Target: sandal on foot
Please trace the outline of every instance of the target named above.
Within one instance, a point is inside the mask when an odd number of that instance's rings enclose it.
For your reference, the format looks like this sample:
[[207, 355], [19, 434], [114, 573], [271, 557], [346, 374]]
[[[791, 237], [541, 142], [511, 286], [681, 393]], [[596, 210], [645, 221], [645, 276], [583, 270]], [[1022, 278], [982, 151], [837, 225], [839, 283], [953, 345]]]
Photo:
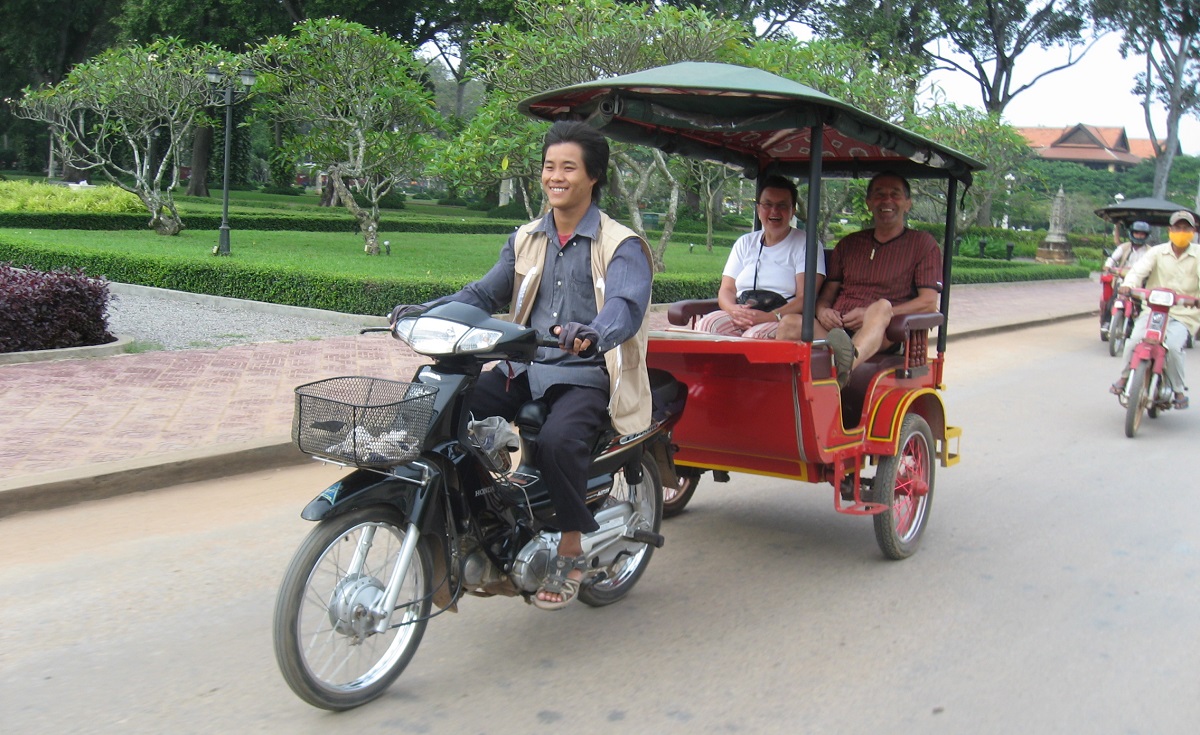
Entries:
[[[585, 556], [570, 557], [557, 554], [552, 562], [550, 572], [531, 600], [533, 605], [544, 610], [560, 610], [574, 600], [579, 590], [582, 579], [578, 580], [569, 578], [569, 573], [577, 569], [582, 570], [587, 570], [587, 561]], [[543, 593], [558, 594], [561, 599], [557, 601], [543, 600], [538, 596]]]
[[1172, 408], [1181, 410], [1189, 407], [1189, 397], [1185, 394], [1176, 394], [1172, 403]]
[[1118, 396], [1123, 395], [1124, 391], [1124, 381], [1117, 381], [1110, 386], [1110, 393]]
[[844, 329], [836, 328], [827, 333], [826, 342], [829, 346], [833, 355], [837, 380], [839, 387], [844, 388], [848, 383], [854, 360], [857, 356], [858, 352], [850, 336]]

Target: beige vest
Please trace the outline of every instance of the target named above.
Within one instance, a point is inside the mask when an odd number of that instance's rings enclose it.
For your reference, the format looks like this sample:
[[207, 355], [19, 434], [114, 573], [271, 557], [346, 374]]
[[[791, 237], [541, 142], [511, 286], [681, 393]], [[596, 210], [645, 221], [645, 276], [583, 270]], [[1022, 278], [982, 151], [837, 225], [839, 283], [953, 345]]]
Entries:
[[[649, 303], [638, 332], [632, 337], [604, 355], [610, 379], [610, 401], [608, 409], [614, 429], [623, 434], [631, 434], [648, 428], [651, 420], [651, 401], [646, 359]], [[538, 219], [518, 229], [514, 242], [515, 268], [514, 290], [509, 312], [513, 323], [527, 325], [542, 275], [548, 241]], [[606, 269], [618, 246], [628, 238], [635, 237], [641, 245], [649, 263], [653, 263], [649, 246], [633, 231], [601, 212], [598, 234], [591, 248], [591, 266], [597, 311], [603, 307]]]

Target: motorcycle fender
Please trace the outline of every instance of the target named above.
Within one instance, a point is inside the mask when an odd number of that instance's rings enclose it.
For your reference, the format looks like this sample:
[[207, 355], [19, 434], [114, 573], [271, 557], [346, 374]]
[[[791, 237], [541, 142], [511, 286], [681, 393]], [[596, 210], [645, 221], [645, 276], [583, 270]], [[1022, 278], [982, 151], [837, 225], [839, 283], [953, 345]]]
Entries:
[[[406, 480], [372, 471], [359, 469], [349, 474], [325, 489], [302, 510], [301, 518], [311, 521], [320, 521], [370, 504], [383, 503], [397, 507], [406, 518], [411, 517], [418, 497], [429, 490]], [[420, 469], [401, 467], [393, 470], [395, 474], [418, 481], [421, 477]]]

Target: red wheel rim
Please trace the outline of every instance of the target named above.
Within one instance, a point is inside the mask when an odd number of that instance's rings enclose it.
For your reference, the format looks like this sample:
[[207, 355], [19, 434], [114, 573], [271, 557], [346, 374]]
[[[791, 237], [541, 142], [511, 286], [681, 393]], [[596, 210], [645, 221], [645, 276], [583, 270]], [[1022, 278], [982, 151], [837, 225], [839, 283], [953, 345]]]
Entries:
[[897, 469], [892, 511], [894, 524], [898, 535], [906, 540], [919, 525], [919, 520], [929, 488], [929, 446], [918, 434], [910, 437], [903, 450]]

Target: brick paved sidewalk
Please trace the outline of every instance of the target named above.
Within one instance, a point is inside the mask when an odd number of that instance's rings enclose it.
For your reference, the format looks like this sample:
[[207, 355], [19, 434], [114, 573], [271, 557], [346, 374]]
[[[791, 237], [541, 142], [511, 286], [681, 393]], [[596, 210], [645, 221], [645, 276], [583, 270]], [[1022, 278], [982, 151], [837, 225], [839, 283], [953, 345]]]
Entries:
[[[0, 366], [0, 496], [14, 488], [105, 473], [133, 462], [142, 467], [207, 453], [219, 455], [250, 447], [282, 445], [288, 443], [295, 385], [338, 375], [371, 375], [406, 380], [425, 360], [385, 334], [374, 334], [307, 341], [248, 344], [217, 349], [159, 352]], [[953, 337], [1086, 314], [1098, 308], [1099, 286], [1090, 280], [963, 286], [952, 291], [950, 329]], [[652, 328], [666, 327], [665, 313], [652, 313]]]

